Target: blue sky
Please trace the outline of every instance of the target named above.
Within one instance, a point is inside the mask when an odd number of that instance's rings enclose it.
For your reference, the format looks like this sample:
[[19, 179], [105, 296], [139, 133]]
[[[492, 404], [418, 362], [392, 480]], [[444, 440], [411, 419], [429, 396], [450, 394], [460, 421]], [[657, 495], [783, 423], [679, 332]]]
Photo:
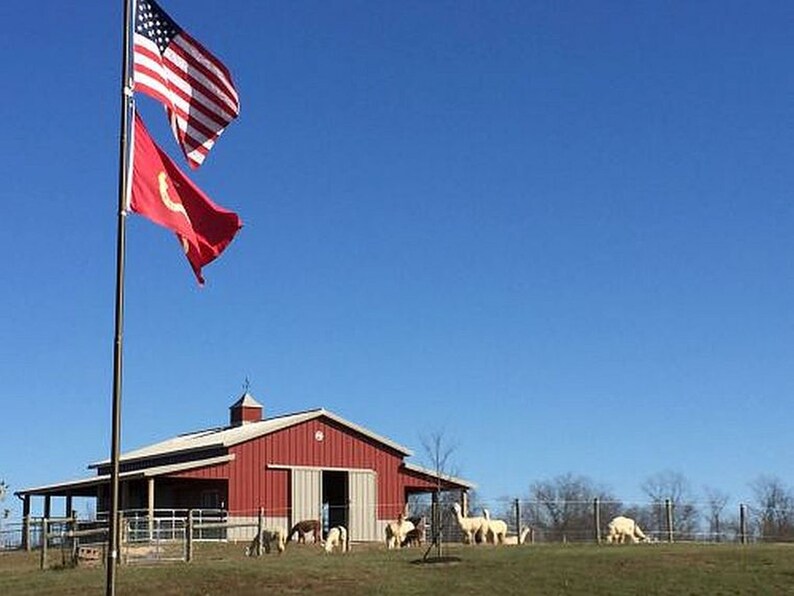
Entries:
[[[163, 0], [173, 18], [229, 65], [240, 92], [242, 110], [193, 179], [217, 202], [240, 213], [245, 226], [221, 259], [205, 268], [207, 287], [198, 288], [172, 234], [135, 215], [128, 221], [122, 446], [127, 450], [189, 430], [224, 424], [246, 378], [269, 415], [323, 407], [414, 449], [423, 464], [421, 438], [440, 431], [455, 448], [453, 460], [459, 474], [477, 483], [482, 498], [525, 497], [531, 482], [570, 472], [586, 475], [627, 501], [644, 499], [639, 485], [651, 475], [670, 469], [685, 475], [697, 493], [706, 485], [724, 491], [736, 502], [751, 498], [749, 483], [764, 473], [792, 482], [790, 459], [794, 385], [794, 125], [794, 6], [789, 2], [372, 2]], [[121, 2], [43, 2], [0, 4], [0, 18], [11, 24], [0, 39], [3, 137], [1, 177], [0, 390], [3, 408], [0, 473], [13, 490], [87, 475], [85, 464], [108, 457], [112, 368]], [[141, 95], [138, 105], [155, 139], [182, 163], [158, 104]]]

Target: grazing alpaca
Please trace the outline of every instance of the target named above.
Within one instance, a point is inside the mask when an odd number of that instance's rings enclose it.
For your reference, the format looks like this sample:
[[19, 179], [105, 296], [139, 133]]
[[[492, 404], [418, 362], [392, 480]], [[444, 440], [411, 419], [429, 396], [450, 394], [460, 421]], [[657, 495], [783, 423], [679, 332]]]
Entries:
[[426, 524], [424, 516], [416, 519], [416, 521], [408, 520], [409, 523], [413, 523], [415, 527], [406, 533], [401, 543], [401, 547], [412, 546], [420, 546], [424, 543], [426, 531]]
[[346, 552], [349, 550], [347, 529], [343, 526], [335, 526], [329, 530], [324, 546], [325, 553], [330, 553], [335, 547], [342, 552]]
[[608, 525], [608, 534], [606, 540], [609, 543], [622, 543], [629, 542], [634, 543], [647, 540], [646, 536], [642, 531], [637, 523], [633, 519], [623, 516], [619, 516], [612, 519]]
[[502, 520], [496, 519], [491, 520], [489, 510], [484, 508], [483, 511], [486, 522], [483, 528], [484, 537], [486, 543], [490, 542], [494, 544], [503, 544], [507, 536], [507, 523]]
[[395, 522], [391, 522], [386, 526], [385, 531], [387, 549], [394, 549], [401, 546], [407, 533], [415, 529], [414, 523], [405, 519], [404, 515], [401, 513]]
[[473, 544], [477, 534], [482, 534], [485, 529], [486, 519], [483, 517], [463, 517], [460, 504], [454, 502], [453, 507], [455, 512], [457, 521], [460, 528], [464, 533], [465, 537], [464, 541], [469, 544]]
[[530, 533], [530, 528], [525, 526], [517, 536], [506, 536], [504, 540], [504, 545], [520, 545], [525, 543], [527, 535]]
[[285, 534], [283, 530], [277, 529], [263, 529], [261, 533], [256, 535], [252, 540], [249, 546], [245, 550], [246, 556], [256, 556], [260, 542], [266, 554], [271, 553], [271, 547], [275, 546], [279, 554], [283, 553], [285, 549]]
[[295, 524], [290, 530], [287, 537], [287, 542], [290, 542], [295, 534], [297, 533], [297, 543], [306, 543], [306, 537], [308, 534], [312, 534], [314, 543], [321, 541], [321, 525], [319, 520], [303, 520]]

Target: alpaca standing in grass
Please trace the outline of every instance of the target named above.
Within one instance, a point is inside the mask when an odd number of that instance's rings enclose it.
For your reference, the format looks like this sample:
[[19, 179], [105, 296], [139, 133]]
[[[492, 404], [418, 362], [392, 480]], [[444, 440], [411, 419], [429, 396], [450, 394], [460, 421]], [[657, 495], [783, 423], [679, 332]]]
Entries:
[[455, 512], [457, 521], [460, 528], [464, 533], [464, 541], [469, 544], [474, 544], [475, 538], [478, 533], [482, 533], [485, 529], [486, 519], [478, 516], [474, 517], [463, 517], [460, 503], [453, 503], [453, 509]]
[[395, 549], [400, 547], [408, 533], [415, 529], [414, 523], [405, 519], [404, 515], [401, 513], [395, 522], [391, 522], [386, 526], [385, 531], [387, 549]]
[[342, 552], [347, 552], [349, 549], [347, 529], [343, 526], [335, 526], [329, 530], [324, 546], [325, 553], [330, 553], [336, 548]]
[[426, 522], [424, 517], [421, 517], [407, 520], [409, 523], [413, 523], [415, 527], [406, 533], [401, 543], [402, 548], [408, 546], [408, 547], [416, 545], [421, 547], [425, 540], [426, 528]]
[[623, 516], [619, 516], [612, 519], [608, 525], [608, 534], [606, 539], [607, 543], [627, 543], [625, 542], [635, 543], [639, 541], [646, 541], [647, 537], [642, 531], [638, 524], [633, 519]]
[[296, 523], [290, 530], [286, 540], [290, 542], [295, 534], [297, 534], [297, 542], [305, 544], [307, 535], [312, 534], [314, 543], [321, 541], [321, 525], [319, 520], [304, 520]]
[[504, 544], [507, 534], [507, 523], [502, 520], [496, 519], [491, 520], [489, 510], [484, 508], [483, 511], [486, 522], [483, 527], [484, 539], [486, 543], [490, 542], [494, 544]]
[[249, 546], [245, 550], [246, 556], [257, 556], [260, 543], [265, 553], [269, 554], [274, 545], [279, 554], [283, 553], [285, 549], [285, 532], [280, 529], [263, 529], [262, 532], [257, 534], [252, 540]]

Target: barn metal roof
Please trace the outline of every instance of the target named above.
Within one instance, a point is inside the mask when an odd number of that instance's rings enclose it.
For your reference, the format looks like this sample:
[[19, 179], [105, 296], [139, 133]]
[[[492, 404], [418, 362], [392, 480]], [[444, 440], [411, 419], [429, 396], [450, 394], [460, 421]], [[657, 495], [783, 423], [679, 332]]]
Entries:
[[470, 489], [475, 489], [477, 485], [463, 479], [448, 474], [436, 472], [437, 471], [414, 464], [406, 462], [402, 465], [408, 470], [436, 479], [440, 479], [443, 481], [460, 485]]
[[[156, 466], [138, 470], [123, 472], [119, 475], [121, 480], [155, 477], [180, 472], [197, 468], [222, 464], [234, 460], [234, 454], [225, 455], [175, 464]], [[44, 495], [48, 494], [57, 495], [69, 491], [76, 491], [96, 487], [108, 483], [110, 478], [110, 474], [101, 474], [82, 479], [73, 480], [15, 491], [17, 496], [34, 495]]]
[[[325, 417], [335, 422], [407, 456], [414, 455], [411, 450], [323, 408], [319, 408], [302, 412], [267, 419], [237, 426], [208, 429], [181, 435], [122, 454], [120, 460], [126, 462], [179, 453], [204, 450], [210, 448], [229, 447], [314, 419]], [[97, 468], [109, 464], [109, 459], [90, 464], [88, 468]]]
[[257, 407], [262, 408], [262, 406], [250, 393], [246, 392], [230, 407], [230, 409], [238, 407]]

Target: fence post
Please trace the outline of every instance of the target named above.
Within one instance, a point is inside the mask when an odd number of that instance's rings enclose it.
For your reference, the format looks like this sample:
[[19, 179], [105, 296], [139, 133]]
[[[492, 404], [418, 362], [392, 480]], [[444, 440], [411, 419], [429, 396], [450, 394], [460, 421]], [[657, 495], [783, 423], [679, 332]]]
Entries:
[[40, 566], [41, 570], [45, 570], [47, 568], [47, 564], [48, 528], [48, 521], [46, 517], [42, 517], [41, 541], [41, 545]]
[[747, 536], [746, 513], [746, 504], [740, 504], [739, 510], [740, 522], [740, 543], [744, 545], [747, 543]]
[[71, 563], [73, 566], [77, 566], [78, 555], [77, 557], [78, 551], [79, 539], [76, 533], [78, 529], [77, 512], [72, 510], [69, 523], [71, 532]]
[[520, 538], [521, 531], [521, 527], [520, 520], [521, 522], [520, 507], [520, 502], [517, 497], [514, 501], [514, 505], [515, 527], [516, 535]]
[[596, 544], [601, 544], [601, 532], [600, 509], [600, 502], [598, 497], [595, 497], [593, 503], [594, 532], [594, 536]]
[[119, 567], [122, 563], [122, 555], [124, 543], [129, 540], [129, 529], [127, 525], [125, 525], [125, 519], [121, 509], [118, 513], [116, 528], [116, 541], [117, 551], [115, 561]]
[[256, 551], [257, 557], [261, 557], [263, 553], [262, 536], [264, 528], [264, 507], [260, 507], [258, 514], [258, 530], [256, 546]]
[[665, 505], [666, 523], [668, 542], [673, 543], [674, 536], [673, 523], [672, 503], [670, 499], [665, 499]]
[[186, 532], [186, 561], [191, 562], [193, 558], [193, 532], [194, 526], [193, 511], [192, 509], [188, 511], [187, 525]]
[[22, 529], [22, 549], [26, 551], [31, 551], [30, 532], [30, 514], [23, 516]]

